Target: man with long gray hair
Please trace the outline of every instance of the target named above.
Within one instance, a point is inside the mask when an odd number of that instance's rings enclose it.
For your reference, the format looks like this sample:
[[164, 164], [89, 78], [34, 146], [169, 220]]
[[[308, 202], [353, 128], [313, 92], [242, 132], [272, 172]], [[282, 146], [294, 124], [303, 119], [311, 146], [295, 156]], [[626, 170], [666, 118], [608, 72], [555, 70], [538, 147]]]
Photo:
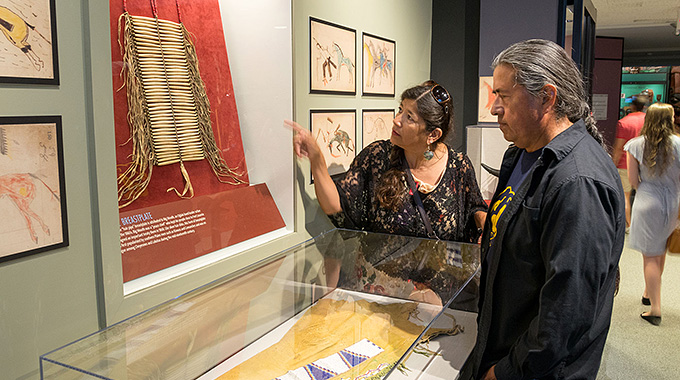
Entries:
[[602, 139], [591, 115], [581, 74], [562, 48], [553, 42], [542, 40], [528, 40], [511, 45], [493, 60], [493, 89], [497, 97], [491, 109], [506, 140], [513, 143], [505, 153], [500, 171], [498, 186], [491, 202], [482, 240], [482, 260], [477, 342], [460, 375], [464, 379], [595, 379], [610, 323], [618, 263], [624, 243], [625, 229], [624, 196], [616, 167], [602, 145]]

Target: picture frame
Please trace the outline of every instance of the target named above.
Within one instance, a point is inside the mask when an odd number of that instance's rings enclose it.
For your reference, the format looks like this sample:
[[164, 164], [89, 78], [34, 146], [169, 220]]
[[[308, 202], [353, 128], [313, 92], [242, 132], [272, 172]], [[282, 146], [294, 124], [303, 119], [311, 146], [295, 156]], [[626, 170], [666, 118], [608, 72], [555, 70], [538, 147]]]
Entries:
[[356, 30], [310, 16], [310, 93], [327, 94], [337, 94], [356, 95]]
[[326, 161], [328, 171], [331, 176], [335, 176], [343, 173], [347, 171], [356, 154], [356, 110], [310, 110], [310, 123], [312, 136], [317, 140]]
[[377, 96], [394, 97], [395, 93], [396, 53], [396, 42], [391, 40], [364, 32], [362, 35], [362, 95]]
[[478, 122], [497, 122], [497, 117], [491, 114], [491, 109], [496, 97], [496, 96], [493, 92], [493, 76], [480, 76], [479, 79], [478, 118]]
[[17, 0], [5, 5], [0, 5], [0, 29], [3, 35], [0, 39], [0, 83], [14, 83], [58, 85], [59, 81], [57, 33], [55, 7], [55, 0]]
[[54, 249], [69, 246], [66, 205], [61, 116], [22, 116], [18, 117], [0, 117], [0, 212], [3, 216], [3, 221], [0, 225], [0, 239], [4, 242], [0, 246], [0, 262]]
[[395, 109], [364, 109], [362, 112], [362, 146], [364, 148], [374, 141], [390, 139], [392, 131], [392, 122], [395, 117]]

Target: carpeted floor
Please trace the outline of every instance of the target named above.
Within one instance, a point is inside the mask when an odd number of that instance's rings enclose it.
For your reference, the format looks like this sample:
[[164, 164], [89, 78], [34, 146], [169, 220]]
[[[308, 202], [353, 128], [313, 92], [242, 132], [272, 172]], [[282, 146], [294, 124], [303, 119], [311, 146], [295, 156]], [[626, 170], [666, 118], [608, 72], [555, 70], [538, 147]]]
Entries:
[[668, 254], [662, 279], [662, 321], [660, 326], [653, 326], [639, 317], [640, 313], [650, 308], [641, 304], [641, 298], [644, 287], [642, 256], [639, 252], [625, 247], [620, 261], [621, 279], [620, 290], [615, 299], [611, 326], [597, 379], [602, 380], [635, 379], [680, 379], [680, 306], [680, 254]]

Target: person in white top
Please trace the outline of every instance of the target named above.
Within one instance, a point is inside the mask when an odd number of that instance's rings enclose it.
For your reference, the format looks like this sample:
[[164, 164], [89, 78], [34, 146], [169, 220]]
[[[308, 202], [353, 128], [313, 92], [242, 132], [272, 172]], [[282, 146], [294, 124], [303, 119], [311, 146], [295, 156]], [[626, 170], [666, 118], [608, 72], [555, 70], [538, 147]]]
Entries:
[[680, 190], [680, 138], [673, 133], [673, 106], [662, 103], [654, 103], [649, 107], [640, 136], [630, 140], [624, 147], [628, 154], [628, 173], [630, 184], [637, 191], [632, 210], [630, 233], [628, 243], [630, 248], [640, 251], [643, 255], [645, 286], [641, 303], [651, 306], [650, 312], [641, 313], [641, 318], [654, 325], [659, 325], [661, 321], [661, 277], [664, 268], [666, 251], [666, 241], [676, 226], [680, 201], [678, 197]]

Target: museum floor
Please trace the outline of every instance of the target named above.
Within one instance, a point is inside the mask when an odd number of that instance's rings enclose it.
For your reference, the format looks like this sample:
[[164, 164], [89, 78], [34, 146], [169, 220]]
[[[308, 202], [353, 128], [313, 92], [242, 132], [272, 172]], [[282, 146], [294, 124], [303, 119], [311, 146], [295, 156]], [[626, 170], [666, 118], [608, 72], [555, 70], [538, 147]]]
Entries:
[[611, 326], [603, 357], [602, 364], [597, 379], [602, 380], [635, 379], [678, 379], [680, 348], [677, 346], [680, 341], [680, 254], [668, 254], [662, 279], [662, 322], [660, 326], [653, 326], [640, 318], [639, 314], [650, 307], [641, 305], [641, 297], [644, 286], [641, 254], [625, 247], [620, 261], [621, 277], [620, 291], [615, 300]]

